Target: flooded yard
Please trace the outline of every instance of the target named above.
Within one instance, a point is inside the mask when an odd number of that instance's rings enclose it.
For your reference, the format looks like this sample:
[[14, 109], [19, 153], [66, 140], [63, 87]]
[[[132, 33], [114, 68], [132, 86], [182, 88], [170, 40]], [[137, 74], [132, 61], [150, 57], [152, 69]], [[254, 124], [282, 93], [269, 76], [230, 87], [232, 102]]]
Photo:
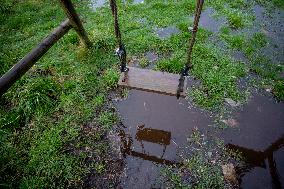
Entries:
[[[0, 57], [0, 69], [2, 80], [10, 70], [21, 68], [20, 64], [28, 66], [29, 71], [21, 69], [25, 75], [16, 82], [0, 98], [0, 188], [118, 188], [133, 189], [155, 188], [234, 189], [241, 188], [246, 189], [255, 188], [282, 189], [284, 185], [284, 0], [239, 0], [235, 1], [225, 0], [205, 1], [200, 18], [198, 31], [193, 29], [197, 0], [122, 0], [118, 1], [98, 0], [72, 0], [75, 9], [82, 21], [81, 25], [69, 1], [60, 2], [44, 0], [39, 1], [29, 0], [24, 1], [4, 0], [0, 5]], [[175, 95], [179, 77], [182, 72], [190, 54], [189, 42], [196, 32], [196, 39], [192, 51], [189, 74], [186, 78], [184, 91], [179, 98], [162, 94]], [[120, 70], [125, 63], [130, 69], [129, 78], [136, 78], [125, 83], [120, 75]], [[117, 7], [109, 7], [110, 2], [117, 2]], [[133, 88], [125, 88], [130, 84]]]
[[[284, 166], [283, 162], [284, 156], [284, 103], [278, 103], [269, 92], [252, 90], [249, 99], [242, 105], [237, 105], [229, 115], [227, 120], [221, 120], [230, 127], [223, 129], [219, 129], [215, 121], [216, 113], [200, 109], [186, 99], [178, 100], [174, 97], [135, 90], [130, 90], [127, 99], [115, 103], [120, 117], [124, 127], [120, 128], [120, 135], [122, 143], [121, 149], [125, 159], [126, 165], [125, 175], [122, 180], [122, 188], [158, 188], [163, 187], [161, 179], [162, 170], [164, 166], [178, 166], [181, 162], [180, 153], [181, 147], [185, 145], [190, 135], [197, 129], [203, 133], [215, 135], [225, 143], [226, 148], [241, 154], [242, 158], [241, 163], [235, 167], [240, 188], [282, 188], [284, 184]], [[232, 32], [232, 35], [239, 35], [252, 36], [259, 32], [265, 35], [268, 41], [267, 46], [260, 49], [258, 54], [263, 54], [271, 60], [271, 64], [278, 64], [283, 61], [284, 53], [283, 17], [284, 11], [280, 9], [268, 10], [258, 4], [252, 7], [255, 17], [252, 26]], [[200, 19], [200, 27], [213, 33], [211, 37], [211, 43], [215, 41], [217, 46], [226, 50], [226, 43], [217, 40], [221, 30], [229, 24], [227, 18], [221, 16], [212, 6], [204, 10]], [[164, 40], [180, 33], [180, 29], [175, 26], [171, 26], [160, 28], [155, 27], [155, 33], [159, 39]], [[241, 49], [232, 52], [232, 57], [247, 64], [252, 60]], [[155, 69], [155, 64], [161, 57], [152, 51], [143, 54], [151, 63], [149, 69]], [[136, 59], [136, 64], [129, 64], [139, 67], [139, 59]], [[248, 86], [250, 81], [245, 81], [243, 85]]]
[[[234, 19], [230, 14], [234, 15], [236, 10], [229, 14], [224, 11], [222, 12], [218, 6], [206, 6], [201, 15], [199, 24], [200, 28], [210, 33], [207, 43], [216, 47], [228, 54], [235, 60], [246, 64], [252, 71], [245, 77], [239, 79], [239, 89], [251, 93], [245, 103], [240, 104], [229, 98], [225, 98], [224, 109], [230, 107], [224, 118], [217, 111], [209, 111], [196, 105], [191, 98], [177, 100], [175, 97], [135, 90], [130, 90], [126, 99], [114, 102], [123, 125], [119, 128], [120, 147], [125, 163], [125, 173], [121, 178], [121, 188], [165, 188], [161, 175], [165, 167], [170, 166], [178, 167], [182, 164], [181, 151], [195, 130], [214, 136], [223, 141], [226, 148], [240, 154], [242, 158], [235, 166], [239, 188], [282, 188], [284, 184], [284, 166], [283, 162], [284, 156], [284, 102], [278, 103], [271, 94], [270, 84], [266, 84], [265, 90], [258, 89], [251, 82], [259, 79], [255, 75], [259, 68], [254, 65], [255, 59], [260, 56], [266, 58], [265, 60], [277, 67], [282, 65], [284, 60], [284, 10], [277, 8], [266, 8], [262, 5], [256, 3], [246, 10], [251, 10], [250, 16], [244, 13], [247, 20], [243, 20], [239, 28], [229, 29]], [[135, 16], [133, 20], [148, 31], [144, 35], [150, 35], [162, 41], [166, 41], [181, 36], [183, 32], [189, 31], [190, 25], [183, 27], [178, 24], [160, 25], [151, 16], [146, 14], [141, 17]], [[166, 59], [171, 59], [176, 56], [174, 51], [163, 52], [153, 48], [138, 54], [131, 54], [129, 65], [146, 69], [159, 69], [160, 62]], [[125, 9], [134, 6], [136, 11], [152, 4], [147, 1], [123, 1]], [[95, 10], [108, 5], [107, 1], [94, 0], [91, 6]], [[191, 86], [189, 92], [202, 84], [198, 79], [189, 81]], [[185, 15], [186, 23], [193, 22], [194, 14], [190, 15]], [[225, 129], [220, 126], [217, 120], [226, 125]], [[255, 44], [248, 45], [245, 43], [262, 43], [261, 45]], [[256, 37], [257, 41], [251, 42], [248, 41]], [[165, 7], [171, 3], [164, 1]], [[283, 69], [277, 77], [283, 75]], [[266, 62], [259, 66], [267, 66]], [[250, 54], [255, 53], [256, 58]]]

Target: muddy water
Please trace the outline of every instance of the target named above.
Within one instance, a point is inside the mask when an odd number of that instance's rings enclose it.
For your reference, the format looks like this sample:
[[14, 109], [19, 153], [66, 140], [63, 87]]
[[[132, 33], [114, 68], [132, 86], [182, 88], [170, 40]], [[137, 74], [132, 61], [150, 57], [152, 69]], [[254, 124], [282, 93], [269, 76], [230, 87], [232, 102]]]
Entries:
[[131, 90], [128, 99], [117, 103], [117, 107], [123, 123], [125, 127], [121, 132], [122, 141], [124, 146], [123, 151], [127, 165], [126, 170], [127, 175], [123, 181], [123, 188], [148, 188], [155, 187], [155, 184], [159, 182], [157, 179], [160, 174], [160, 165], [165, 164], [169, 165], [178, 163], [176, 154], [179, 146], [183, 145], [186, 141], [186, 139], [191, 133], [193, 128], [197, 127], [205, 131], [211, 122], [211, 118], [209, 116], [194, 108], [189, 106], [188, 102], [184, 99], [178, 100], [175, 97], [146, 92]]

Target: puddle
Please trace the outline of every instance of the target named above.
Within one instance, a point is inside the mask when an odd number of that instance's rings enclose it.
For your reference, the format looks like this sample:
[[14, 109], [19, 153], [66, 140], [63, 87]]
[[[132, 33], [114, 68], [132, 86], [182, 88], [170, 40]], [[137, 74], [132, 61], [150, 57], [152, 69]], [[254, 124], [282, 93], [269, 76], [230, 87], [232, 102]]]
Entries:
[[153, 63], [158, 61], [159, 57], [156, 53], [152, 52], [147, 52], [146, 51], [145, 56], [150, 63]]
[[[122, 180], [122, 188], [151, 188], [156, 187], [157, 181], [160, 176], [161, 165], [168, 165], [177, 164], [179, 147], [184, 145], [187, 137], [191, 134], [193, 129], [196, 127], [203, 133], [213, 129], [208, 127], [213, 121], [210, 115], [190, 106], [188, 102], [184, 99], [178, 100], [174, 97], [134, 90], [130, 90], [128, 99], [120, 102], [115, 102], [124, 126], [120, 131], [122, 153], [125, 158], [126, 168], [126, 175]], [[220, 132], [220, 138], [223, 138], [228, 148], [239, 150], [244, 156], [245, 165], [237, 170], [241, 177], [241, 188], [280, 188], [284, 186], [284, 103], [275, 103], [273, 99], [267, 96], [263, 96], [257, 94], [240, 110], [232, 115], [237, 124], [236, 128], [230, 128]], [[269, 38], [269, 45], [261, 51], [275, 61], [284, 61], [284, 12], [276, 9], [268, 15], [263, 7], [257, 5], [253, 7], [256, 18], [254, 26], [250, 28], [238, 31], [249, 35], [261, 31]], [[200, 21], [200, 26], [216, 34], [226, 22], [226, 18], [214, 18], [214, 9], [208, 8], [202, 13]], [[181, 31], [173, 25], [168, 27], [155, 29], [155, 32], [160, 39], [164, 40]], [[143, 55], [150, 63], [149, 69], [159, 58], [158, 54], [149, 51]], [[246, 58], [242, 52], [236, 51], [232, 56], [237, 60], [247, 62]], [[97, 8], [103, 6], [105, 1], [98, 0], [93, 7]], [[133, 1], [134, 4], [144, 3], [144, 1]], [[139, 21], [144, 24], [148, 20], [142, 19]], [[135, 61], [140, 61], [136, 57]]]
[[[139, 59], [137, 56], [133, 56], [130, 61], [129, 64], [130, 66], [146, 69], [154, 69], [155, 67], [155, 63], [160, 59], [159, 55], [152, 51], [147, 51], [149, 52], [144, 53], [144, 56], [143, 57]], [[146, 65], [142, 65], [138, 63], [142, 63], [139, 61], [144, 61], [147, 60], [148, 62], [148, 64]], [[144, 59], [146, 60], [141, 60]]]
[[242, 30], [238, 31], [242, 33], [248, 34], [248, 36], [252, 36], [254, 33], [261, 32], [268, 38], [268, 45], [262, 49], [260, 53], [265, 55], [267, 56], [275, 62], [283, 62], [284, 60], [284, 34], [283, 36], [284, 30], [284, 11], [280, 9], [276, 8], [272, 10], [269, 12], [263, 7], [259, 5], [255, 5], [252, 10], [253, 10], [255, 16], [255, 20], [252, 27], [246, 28]]
[[258, 94], [252, 98], [248, 104], [244, 106], [243, 110], [233, 115], [238, 123], [239, 127], [238, 129], [227, 129], [219, 135], [224, 138], [227, 147], [240, 151], [243, 155], [246, 163], [245, 166], [239, 168], [238, 171], [241, 177], [241, 188], [280, 188], [284, 186], [284, 165], [283, 167], [284, 151], [284, 103], [275, 103], [273, 99], [266, 96], [262, 96]]
[[284, 11], [279, 9], [275, 9], [270, 13], [265, 14], [262, 7], [261, 7], [257, 5], [254, 7], [256, 17], [256, 21], [254, 22], [261, 23], [260, 30], [261, 31], [269, 38], [269, 45], [261, 51], [263, 52], [263, 53], [273, 59], [274, 61], [279, 62], [283, 62], [284, 60]]
[[168, 38], [175, 34], [181, 33], [180, 32], [180, 31], [177, 27], [173, 26], [168, 26], [170, 27], [161, 28], [157, 28], [155, 31], [158, 37], [163, 40]]
[[239, 51], [235, 51], [234, 53], [233, 51], [232, 57], [236, 60], [241, 61], [247, 63], [248, 63], [249, 60], [248, 60], [243, 52]]
[[91, 1], [90, 5], [91, 7], [94, 11], [98, 9], [99, 8], [104, 7], [108, 1], [106, 0], [91, 0], [90, 3]]
[[144, 0], [133, 0], [133, 4], [143, 4], [144, 2]]
[[[220, 28], [226, 24], [226, 19], [221, 17], [215, 18], [214, 15], [214, 9], [212, 8], [207, 8], [207, 9], [203, 11], [200, 18], [199, 25], [203, 28], [204, 28], [214, 33], [215, 33], [219, 32]], [[192, 17], [192, 21], [194, 18], [195, 17]]]
[[[120, 135], [122, 143], [122, 152], [125, 158], [126, 166], [126, 175], [122, 180], [122, 188], [159, 188], [156, 183], [159, 183], [161, 165], [172, 165], [179, 164], [177, 154], [179, 150], [186, 142], [186, 138], [191, 134], [193, 129], [197, 127], [202, 132], [214, 132], [211, 127], [207, 127], [213, 123], [210, 115], [190, 106], [188, 102], [184, 99], [178, 100], [174, 97], [152, 93], [135, 90], [130, 90], [128, 99], [120, 102], [115, 102], [124, 126], [120, 131]], [[237, 123], [238, 127], [220, 131], [219, 136], [224, 139], [225, 143], [228, 148], [239, 150], [243, 154], [245, 163], [243, 167], [238, 167], [237, 171], [241, 178], [241, 188], [282, 188], [278, 186], [284, 186], [284, 147], [284, 103], [275, 103], [273, 99], [267, 96], [256, 94], [243, 109], [234, 113], [233, 116]]]
[[185, 143], [187, 138], [195, 127], [205, 131], [211, 123], [211, 119], [210, 116], [194, 108], [189, 106], [188, 102], [184, 99], [177, 100], [176, 97], [169, 96], [135, 90], [131, 90], [127, 100], [119, 102], [116, 105], [125, 127], [121, 131], [121, 135], [123, 143], [122, 151], [125, 157], [126, 165], [126, 176], [123, 180], [123, 188], [149, 188], [156, 187], [157, 182], [157, 178], [160, 178], [160, 165], [166, 164], [167, 165], [178, 164], [176, 155], [179, 147]]

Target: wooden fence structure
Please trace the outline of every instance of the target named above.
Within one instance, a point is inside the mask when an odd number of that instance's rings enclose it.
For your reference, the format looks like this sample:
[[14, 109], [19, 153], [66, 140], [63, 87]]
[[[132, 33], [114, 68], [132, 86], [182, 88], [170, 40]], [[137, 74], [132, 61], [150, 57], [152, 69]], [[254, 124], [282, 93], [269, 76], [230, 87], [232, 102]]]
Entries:
[[92, 44], [89, 39], [87, 34], [77, 13], [76, 12], [71, 0], [59, 0], [61, 5], [63, 8], [68, 18], [64, 21], [55, 29], [54, 29], [52, 33], [43, 40], [42, 40], [40, 44], [33, 49], [7, 72], [0, 78], [0, 97], [19, 79], [47, 52], [50, 48], [72, 28], [74, 28], [80, 39], [86, 47], [90, 47]]

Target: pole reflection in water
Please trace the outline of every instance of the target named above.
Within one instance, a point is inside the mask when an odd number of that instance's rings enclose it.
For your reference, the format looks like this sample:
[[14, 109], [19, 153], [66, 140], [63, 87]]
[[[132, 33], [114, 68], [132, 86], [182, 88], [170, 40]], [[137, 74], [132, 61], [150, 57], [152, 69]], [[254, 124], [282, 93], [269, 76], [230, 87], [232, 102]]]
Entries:
[[[237, 171], [241, 178], [242, 177], [248, 172], [250, 172], [253, 168], [258, 167], [264, 168], [264, 169], [268, 168], [269, 170], [272, 181], [273, 184], [276, 189], [281, 188], [281, 184], [277, 167], [276, 163], [274, 159], [274, 152], [276, 152], [284, 146], [284, 135], [281, 137], [269, 146], [268, 148], [263, 151], [257, 151], [255, 150], [242, 147], [232, 144], [227, 144], [226, 147], [232, 150], [240, 152], [244, 158], [244, 160], [246, 164], [243, 166], [238, 168], [238, 170]], [[268, 163], [268, 165], [266, 165], [266, 159]]]

